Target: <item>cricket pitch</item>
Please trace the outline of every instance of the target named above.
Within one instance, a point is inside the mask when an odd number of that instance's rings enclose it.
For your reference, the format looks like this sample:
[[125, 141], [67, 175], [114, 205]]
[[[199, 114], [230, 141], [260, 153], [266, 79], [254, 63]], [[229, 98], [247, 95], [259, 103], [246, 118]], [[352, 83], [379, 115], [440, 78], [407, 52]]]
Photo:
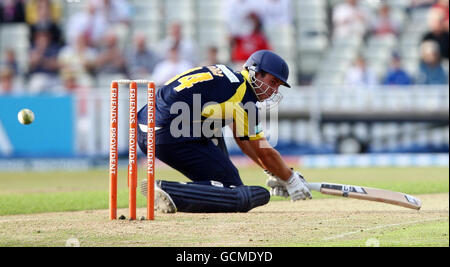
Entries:
[[[334, 197], [332, 198], [293, 202], [287, 201], [271, 201], [268, 205], [254, 209], [248, 213], [191, 214], [187, 213], [166, 214], [156, 213], [156, 221], [109, 221], [107, 210], [99, 210], [75, 212], [65, 212], [4, 216], [0, 216], [0, 246], [67, 246], [75, 244], [83, 247], [98, 246], [123, 246], [178, 247], [229, 246], [233, 247], [248, 246], [252, 247], [267, 246], [419, 246], [449, 246], [449, 193], [419, 195], [424, 204], [422, 210], [416, 211], [380, 203]], [[145, 215], [145, 207], [137, 210], [139, 216]], [[118, 214], [128, 214], [128, 209], [119, 209]]]

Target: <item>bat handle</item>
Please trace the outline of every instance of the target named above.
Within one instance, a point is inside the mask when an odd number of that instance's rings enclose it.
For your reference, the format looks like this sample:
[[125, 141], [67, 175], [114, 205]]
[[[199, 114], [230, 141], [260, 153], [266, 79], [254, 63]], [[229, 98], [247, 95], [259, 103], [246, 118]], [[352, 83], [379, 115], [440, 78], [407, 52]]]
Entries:
[[315, 191], [320, 192], [321, 186], [322, 188], [322, 183], [307, 183], [307, 187], [311, 190]]

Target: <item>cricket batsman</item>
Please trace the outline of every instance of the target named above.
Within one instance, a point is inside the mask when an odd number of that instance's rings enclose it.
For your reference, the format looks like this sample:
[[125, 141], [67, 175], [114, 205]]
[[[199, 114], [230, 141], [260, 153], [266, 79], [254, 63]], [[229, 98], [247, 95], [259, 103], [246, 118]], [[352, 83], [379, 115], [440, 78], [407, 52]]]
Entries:
[[[306, 181], [300, 173], [290, 169], [283, 160], [278, 151], [271, 146], [265, 137], [258, 114], [258, 102], [270, 108], [277, 105], [282, 98], [278, 88], [282, 85], [288, 87], [289, 67], [280, 56], [270, 51], [260, 50], [250, 56], [240, 72], [236, 72], [224, 65], [217, 65], [194, 68], [173, 78], [157, 91], [156, 100], [156, 157], [160, 160], [183, 174], [193, 182], [185, 183], [160, 180], [155, 181], [155, 209], [164, 213], [185, 212], [245, 212], [268, 203], [271, 195], [290, 197], [293, 201], [311, 199], [311, 194]], [[240, 149], [266, 172], [270, 176], [267, 185], [271, 188], [270, 192], [263, 187], [244, 185], [237, 169], [229, 158], [222, 134], [222, 127], [231, 127], [234, 138]], [[138, 145], [146, 155], [147, 141], [147, 105], [138, 112]], [[141, 192], [147, 197], [147, 181], [141, 182]]]

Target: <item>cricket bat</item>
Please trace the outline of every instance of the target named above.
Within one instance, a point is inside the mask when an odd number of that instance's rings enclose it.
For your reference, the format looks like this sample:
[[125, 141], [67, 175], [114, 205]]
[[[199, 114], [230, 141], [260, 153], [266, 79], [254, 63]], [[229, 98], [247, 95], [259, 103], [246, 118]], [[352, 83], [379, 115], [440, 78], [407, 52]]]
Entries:
[[401, 206], [417, 210], [421, 209], [421, 201], [414, 197], [403, 193], [390, 191], [388, 190], [374, 188], [359, 186], [350, 185], [334, 184], [324, 182], [320, 183], [309, 183], [309, 189], [319, 192], [323, 194], [346, 197], [359, 199], [380, 202]]

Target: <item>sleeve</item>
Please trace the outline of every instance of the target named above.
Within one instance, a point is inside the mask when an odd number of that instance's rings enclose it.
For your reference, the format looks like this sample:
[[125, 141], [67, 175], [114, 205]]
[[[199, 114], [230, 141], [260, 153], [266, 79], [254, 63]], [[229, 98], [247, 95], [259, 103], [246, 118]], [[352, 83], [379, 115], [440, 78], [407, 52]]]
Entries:
[[264, 137], [264, 133], [262, 129], [262, 124], [259, 118], [259, 114], [258, 109], [254, 103], [248, 103], [244, 106], [240, 105], [236, 105], [233, 116], [234, 121], [236, 129], [236, 136], [242, 140], [258, 140]]

